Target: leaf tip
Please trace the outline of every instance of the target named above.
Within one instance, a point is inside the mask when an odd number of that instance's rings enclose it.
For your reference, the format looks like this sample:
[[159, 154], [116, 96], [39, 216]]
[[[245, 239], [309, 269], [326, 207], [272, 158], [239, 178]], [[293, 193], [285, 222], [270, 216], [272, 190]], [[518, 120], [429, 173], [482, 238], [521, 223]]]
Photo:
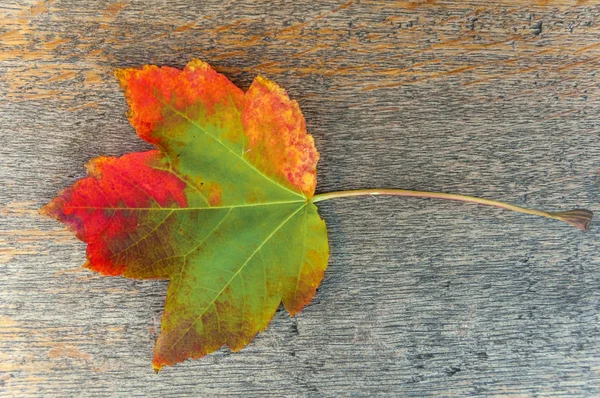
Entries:
[[38, 212], [41, 216], [58, 219], [60, 222], [61, 218], [62, 208], [64, 204], [64, 196], [68, 194], [68, 190], [63, 191], [55, 198], [38, 209]]
[[285, 89], [284, 89], [276, 83], [265, 77], [261, 75], [257, 75], [254, 80], [260, 85], [268, 91], [266, 92], [275, 93], [278, 95], [283, 96], [287, 101], [291, 101]]
[[590, 225], [593, 218], [593, 212], [589, 210], [585, 209], [573, 209], [573, 210], [562, 212], [556, 212], [550, 213], [554, 218], [563, 221], [580, 229], [586, 232], [589, 230]]
[[291, 301], [283, 300], [283, 305], [285, 309], [291, 317], [295, 317], [298, 313], [302, 311], [302, 310], [305, 305], [305, 303], [300, 303]]
[[88, 161], [84, 166], [86, 170], [87, 175], [99, 181], [102, 177], [102, 167], [107, 164], [114, 160], [114, 158], [104, 157], [106, 156], [99, 156], [101, 157], [94, 158]]
[[208, 63], [196, 58], [194, 58], [189, 61], [185, 67], [186, 70], [192, 72], [199, 69], [202, 70], [207, 70], [212, 69], [210, 65]]
[[51, 211], [49, 207], [51, 203], [51, 202], [44, 205], [38, 209], [38, 214], [42, 216], [49, 217], [51, 216]]
[[119, 68], [117, 69], [115, 69], [113, 73], [115, 77], [119, 82], [123, 88], [127, 80], [128, 70], [123, 68], [124, 69]]

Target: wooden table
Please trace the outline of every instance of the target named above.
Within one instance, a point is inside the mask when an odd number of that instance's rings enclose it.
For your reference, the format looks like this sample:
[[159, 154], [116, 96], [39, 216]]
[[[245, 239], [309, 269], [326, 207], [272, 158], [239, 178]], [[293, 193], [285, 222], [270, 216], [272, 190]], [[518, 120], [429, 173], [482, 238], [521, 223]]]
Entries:
[[378, 394], [388, 396], [600, 396], [600, 262], [597, 224], [587, 234], [555, 221], [466, 204], [423, 199], [359, 198], [324, 202], [319, 208], [330, 230], [331, 260], [314, 302], [295, 318], [279, 310], [268, 329], [238, 354], [226, 350], [155, 373], [151, 366], [153, 342], [157, 335], [167, 283], [101, 277], [80, 267], [86, 247], [55, 221], [39, 217], [36, 209], [85, 174], [84, 163], [97, 155], [118, 155], [150, 147], [137, 138], [125, 115], [126, 103], [112, 73], [115, 68], [148, 64], [182, 66], [193, 57], [202, 58], [245, 90], [258, 73], [277, 82], [299, 101], [321, 154], [318, 192], [358, 188], [387, 187], [456, 192], [552, 210], [586, 207], [596, 211], [600, 184], [600, 7], [591, 0], [358, 1], [185, 1], [2, 0], [0, 14], [0, 395], [17, 396], [340, 396]]

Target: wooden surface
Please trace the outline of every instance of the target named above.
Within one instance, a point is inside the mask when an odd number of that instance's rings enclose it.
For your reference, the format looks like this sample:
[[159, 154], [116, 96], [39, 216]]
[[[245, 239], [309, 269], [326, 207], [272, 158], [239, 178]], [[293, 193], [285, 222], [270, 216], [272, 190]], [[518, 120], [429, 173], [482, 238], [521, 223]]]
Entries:
[[182, 67], [192, 56], [206, 60], [245, 90], [258, 73], [277, 81], [300, 103], [321, 154], [318, 192], [355, 188], [388, 187], [445, 191], [482, 196], [548, 210], [586, 207], [597, 211], [600, 186], [600, 8], [595, 1], [347, 1], [185, 1], [2, 0], [0, 12], [0, 396], [16, 396], [340, 396], [376, 394], [398, 396], [600, 396], [600, 265], [598, 223], [586, 234], [558, 222], [465, 204], [419, 199], [385, 198], [342, 199], [319, 205], [330, 232], [331, 260], [314, 302], [295, 318], [280, 310], [265, 333], [236, 355], [226, 350], [155, 373], [151, 368], [152, 346], [158, 332], [167, 283], [101, 277], [81, 268], [85, 246], [53, 220], [40, 218], [36, 209], [85, 174], [83, 164], [97, 155], [116, 155], [148, 148], [135, 135], [125, 116], [126, 103], [112, 73], [115, 68], [149, 63]]

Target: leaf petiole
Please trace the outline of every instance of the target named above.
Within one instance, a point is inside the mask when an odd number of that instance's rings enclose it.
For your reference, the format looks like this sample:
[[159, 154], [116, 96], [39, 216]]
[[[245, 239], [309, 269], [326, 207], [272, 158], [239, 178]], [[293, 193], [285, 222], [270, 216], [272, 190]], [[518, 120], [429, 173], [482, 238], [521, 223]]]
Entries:
[[429, 198], [450, 200], [473, 203], [483, 205], [496, 207], [521, 213], [534, 215], [559, 220], [567, 223], [587, 232], [593, 216], [592, 212], [586, 209], [577, 209], [561, 212], [548, 212], [540, 210], [526, 208], [498, 201], [476, 197], [449, 193], [395, 189], [364, 189], [360, 190], [341, 191], [319, 194], [315, 195], [312, 199], [312, 203], [338, 198], [360, 196], [380, 196], [378, 195]]

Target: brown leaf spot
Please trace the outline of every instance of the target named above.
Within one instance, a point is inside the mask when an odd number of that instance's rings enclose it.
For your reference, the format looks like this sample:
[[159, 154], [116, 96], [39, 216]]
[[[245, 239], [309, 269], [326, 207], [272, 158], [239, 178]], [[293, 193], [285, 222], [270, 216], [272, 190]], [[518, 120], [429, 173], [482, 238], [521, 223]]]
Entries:
[[211, 183], [209, 187], [209, 204], [212, 206], [217, 206], [222, 204], [222, 189], [220, 185], [215, 183]]

